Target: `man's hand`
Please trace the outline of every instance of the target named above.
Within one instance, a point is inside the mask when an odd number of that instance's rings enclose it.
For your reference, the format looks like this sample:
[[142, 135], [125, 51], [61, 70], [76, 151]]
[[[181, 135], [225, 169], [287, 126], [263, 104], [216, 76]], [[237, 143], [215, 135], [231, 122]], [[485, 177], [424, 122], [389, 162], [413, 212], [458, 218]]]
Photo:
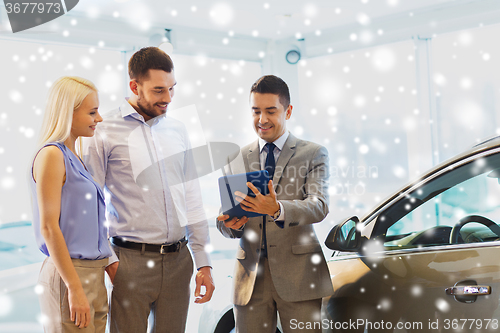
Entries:
[[[215, 287], [211, 273], [211, 266], [204, 266], [199, 269], [196, 275], [195, 282], [196, 280], [195, 298], [196, 296], [195, 303], [201, 304], [210, 301], [210, 300], [215, 289]], [[205, 285], [205, 294], [201, 294], [201, 287]]]
[[119, 262], [120, 261], [117, 261], [107, 266], [106, 269], [105, 269], [111, 281], [112, 284], [114, 281], [115, 276], [118, 268]]
[[241, 218], [237, 218], [235, 217], [230, 220], [227, 219], [229, 219], [229, 215], [220, 215], [216, 218], [220, 221], [224, 221], [225, 226], [230, 229], [239, 230], [244, 224], [248, 222], [248, 217], [244, 216]]
[[272, 180], [270, 180], [268, 184], [269, 194], [267, 195], [262, 195], [259, 191], [251, 182], [247, 182], [247, 185], [257, 197], [254, 198], [246, 195], [238, 191], [235, 193], [237, 202], [240, 202], [242, 208], [246, 211], [254, 212], [273, 216], [280, 208], [279, 204], [276, 198], [276, 193], [274, 190]]

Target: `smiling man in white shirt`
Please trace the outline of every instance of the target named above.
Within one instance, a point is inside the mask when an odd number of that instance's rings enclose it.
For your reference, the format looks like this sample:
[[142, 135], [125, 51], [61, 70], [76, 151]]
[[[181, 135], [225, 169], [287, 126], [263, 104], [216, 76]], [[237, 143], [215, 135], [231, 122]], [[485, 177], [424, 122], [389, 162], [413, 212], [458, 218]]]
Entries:
[[[209, 301], [215, 288], [211, 274], [210, 260], [204, 248], [209, 241], [207, 220], [204, 211], [187, 131], [182, 123], [167, 116], [166, 111], [174, 95], [175, 78], [173, 64], [169, 56], [158, 48], [150, 47], [138, 50], [129, 61], [130, 88], [133, 94], [119, 108], [104, 115], [104, 121], [93, 138], [84, 142], [84, 158], [93, 176], [105, 188], [110, 240], [119, 260], [108, 266], [113, 285], [111, 305], [110, 328], [111, 333], [137, 332], [146, 333], [150, 311], [154, 317], [154, 332], [184, 332], [190, 295], [189, 285], [193, 270], [193, 261], [186, 244], [191, 248], [197, 269], [196, 280], [195, 303], [203, 303]], [[201, 295], [201, 286], [205, 286], [206, 294]]]

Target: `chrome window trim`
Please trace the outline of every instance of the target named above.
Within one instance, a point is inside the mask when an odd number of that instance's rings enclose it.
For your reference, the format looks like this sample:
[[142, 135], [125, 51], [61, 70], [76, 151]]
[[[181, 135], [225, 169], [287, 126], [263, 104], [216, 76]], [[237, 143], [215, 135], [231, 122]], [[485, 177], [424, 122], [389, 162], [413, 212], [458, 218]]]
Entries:
[[420, 181], [409, 188], [406, 191], [402, 192], [395, 198], [385, 205], [374, 212], [368, 217], [361, 222], [366, 226], [369, 223], [375, 218], [379, 216], [380, 212], [384, 210], [388, 207], [405, 197], [409, 193], [425, 184], [439, 176], [452, 170], [458, 167], [480, 158], [495, 154], [500, 152], [500, 148], [494, 148], [496, 149], [489, 150], [476, 155], [470, 156], [467, 158], [455, 163], [448, 166], [440, 170], [431, 176]]
[[[464, 244], [454, 244], [434, 246], [425, 247], [417, 248], [419, 247], [396, 250], [386, 250], [382, 252], [377, 252], [372, 255], [374, 257], [383, 257], [395, 255], [403, 255], [424, 253], [429, 252], [433, 252], [442, 250], [444, 251], [455, 250], [470, 249], [490, 247], [500, 247], [500, 241], [495, 241], [493, 242], [476, 243]], [[328, 262], [359, 258], [367, 258], [368, 256], [357, 253], [343, 256], [334, 256], [329, 258]]]

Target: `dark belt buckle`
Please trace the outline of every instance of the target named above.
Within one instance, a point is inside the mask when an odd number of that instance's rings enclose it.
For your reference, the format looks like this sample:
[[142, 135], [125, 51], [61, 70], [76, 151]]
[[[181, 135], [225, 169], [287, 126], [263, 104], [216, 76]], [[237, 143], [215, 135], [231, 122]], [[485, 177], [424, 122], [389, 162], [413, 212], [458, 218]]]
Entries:
[[[167, 245], [161, 245], [160, 250], [160, 254], [164, 254], [172, 252], [178, 252], [180, 248], [180, 242], [176, 242], [178, 243]], [[174, 246], [175, 246], [175, 250], [172, 250]]]

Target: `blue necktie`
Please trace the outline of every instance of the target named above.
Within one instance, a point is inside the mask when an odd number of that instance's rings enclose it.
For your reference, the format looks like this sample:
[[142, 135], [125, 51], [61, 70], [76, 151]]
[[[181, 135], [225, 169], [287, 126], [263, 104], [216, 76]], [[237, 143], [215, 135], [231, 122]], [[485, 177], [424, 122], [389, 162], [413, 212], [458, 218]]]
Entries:
[[[269, 174], [269, 179], [272, 180], [274, 175], [275, 168], [274, 149], [276, 147], [274, 143], [266, 143], [265, 148], [266, 146], [268, 151], [265, 163], [265, 170], [267, 170]], [[267, 246], [266, 231], [266, 227], [267, 215], [263, 215], [263, 231], [262, 242], [263, 246], [262, 253], [263, 256], [267, 257]]]
[[269, 179], [273, 179], [275, 168], [274, 149], [276, 147], [274, 143], [266, 143], [266, 148], [267, 146], [268, 151], [265, 163], [265, 170], [267, 170], [269, 174]]

